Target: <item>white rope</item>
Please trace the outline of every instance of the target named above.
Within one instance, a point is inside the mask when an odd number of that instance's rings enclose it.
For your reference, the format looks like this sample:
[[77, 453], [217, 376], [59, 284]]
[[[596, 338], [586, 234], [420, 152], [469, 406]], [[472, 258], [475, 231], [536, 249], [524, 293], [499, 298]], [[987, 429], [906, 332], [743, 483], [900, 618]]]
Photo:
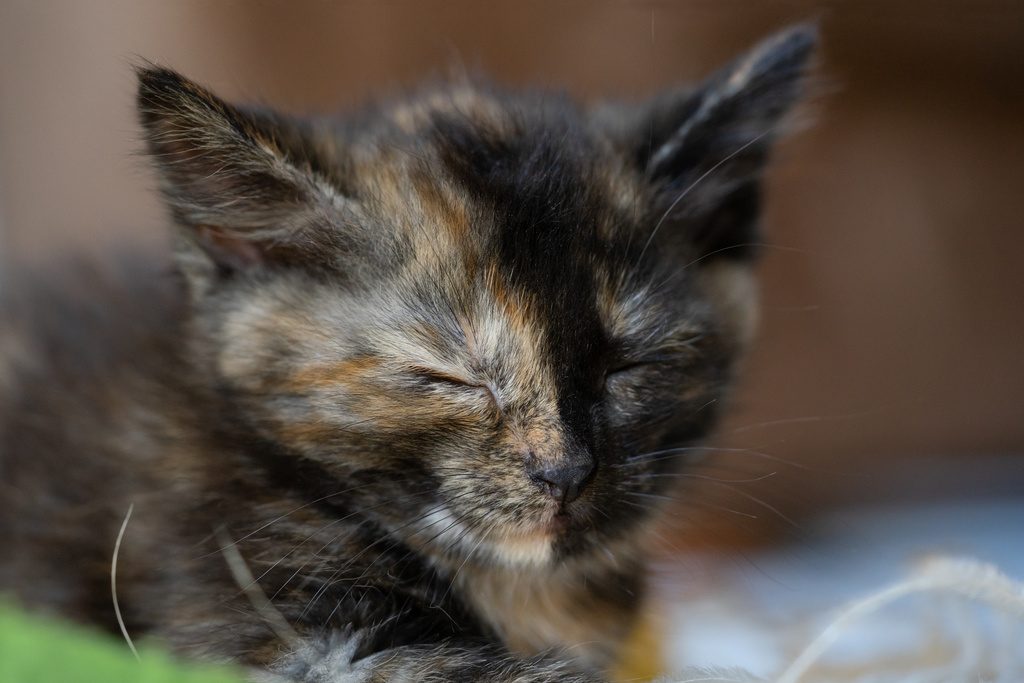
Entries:
[[971, 559], [942, 557], [928, 560], [909, 578], [850, 604], [804, 650], [777, 679], [775, 683], [798, 683], [849, 627], [852, 623], [907, 595], [924, 592], [938, 592], [956, 595], [974, 602], [985, 604], [1024, 620], [1024, 584], [1011, 579], [992, 565]]

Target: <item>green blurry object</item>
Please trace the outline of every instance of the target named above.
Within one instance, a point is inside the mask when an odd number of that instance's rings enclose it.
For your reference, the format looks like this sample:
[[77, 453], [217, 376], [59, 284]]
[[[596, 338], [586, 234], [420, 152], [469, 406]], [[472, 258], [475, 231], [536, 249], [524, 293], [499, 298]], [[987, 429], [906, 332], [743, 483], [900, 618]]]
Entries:
[[56, 621], [27, 614], [5, 604], [0, 604], [0, 683], [244, 683], [239, 672], [224, 668], [180, 663], [158, 649], [142, 646], [138, 662], [125, 642]]

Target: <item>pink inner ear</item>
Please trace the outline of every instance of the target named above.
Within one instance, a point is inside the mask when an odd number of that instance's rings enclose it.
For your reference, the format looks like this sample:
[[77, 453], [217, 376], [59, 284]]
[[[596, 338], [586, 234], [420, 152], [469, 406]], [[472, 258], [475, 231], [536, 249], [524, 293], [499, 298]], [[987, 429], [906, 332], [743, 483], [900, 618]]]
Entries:
[[234, 269], [242, 269], [260, 265], [265, 261], [265, 255], [256, 243], [244, 237], [224, 231], [223, 229], [210, 226], [201, 225], [196, 228], [199, 241], [205, 251], [219, 264]]

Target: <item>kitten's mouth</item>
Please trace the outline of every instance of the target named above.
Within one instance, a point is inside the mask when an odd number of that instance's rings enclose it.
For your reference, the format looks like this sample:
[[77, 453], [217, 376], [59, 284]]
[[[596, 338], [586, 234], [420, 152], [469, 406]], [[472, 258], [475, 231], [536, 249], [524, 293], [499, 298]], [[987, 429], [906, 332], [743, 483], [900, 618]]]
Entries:
[[559, 535], [568, 532], [571, 526], [573, 521], [570, 515], [565, 510], [558, 510], [552, 517], [546, 526], [553, 535]]
[[570, 514], [564, 511], [559, 511], [547, 517], [524, 529], [519, 529], [508, 534], [507, 537], [519, 542], [536, 543], [548, 543], [571, 532], [574, 525], [574, 521]]
[[521, 528], [506, 534], [506, 538], [515, 543], [525, 543], [529, 544], [542, 543], [547, 544], [559, 538], [572, 533], [579, 523], [567, 511], [560, 510], [539, 520], [535, 523], [525, 528]]

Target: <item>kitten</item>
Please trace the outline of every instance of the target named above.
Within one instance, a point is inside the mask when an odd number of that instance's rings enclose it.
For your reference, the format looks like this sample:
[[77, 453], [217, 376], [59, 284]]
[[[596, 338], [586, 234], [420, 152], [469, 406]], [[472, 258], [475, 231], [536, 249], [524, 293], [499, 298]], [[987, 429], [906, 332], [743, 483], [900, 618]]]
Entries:
[[669, 92], [643, 105], [580, 106], [552, 93], [513, 93], [464, 81], [424, 91], [344, 119], [301, 120], [231, 105], [167, 68], [140, 68], [138, 104], [142, 126], [174, 223], [178, 281], [168, 282], [139, 258], [114, 272], [19, 283], [20, 299], [8, 295], [0, 337], [1, 587], [24, 603], [116, 629], [109, 591], [112, 545], [130, 503], [135, 507], [120, 551], [118, 596], [130, 635], [155, 637], [190, 656], [239, 662], [262, 681], [599, 681], [614, 660], [643, 597], [643, 536], [686, 451], [711, 428], [754, 319], [751, 263], [756, 249], [761, 174], [781, 118], [798, 98], [815, 38], [813, 30], [801, 26], [775, 36], [697, 87]]

